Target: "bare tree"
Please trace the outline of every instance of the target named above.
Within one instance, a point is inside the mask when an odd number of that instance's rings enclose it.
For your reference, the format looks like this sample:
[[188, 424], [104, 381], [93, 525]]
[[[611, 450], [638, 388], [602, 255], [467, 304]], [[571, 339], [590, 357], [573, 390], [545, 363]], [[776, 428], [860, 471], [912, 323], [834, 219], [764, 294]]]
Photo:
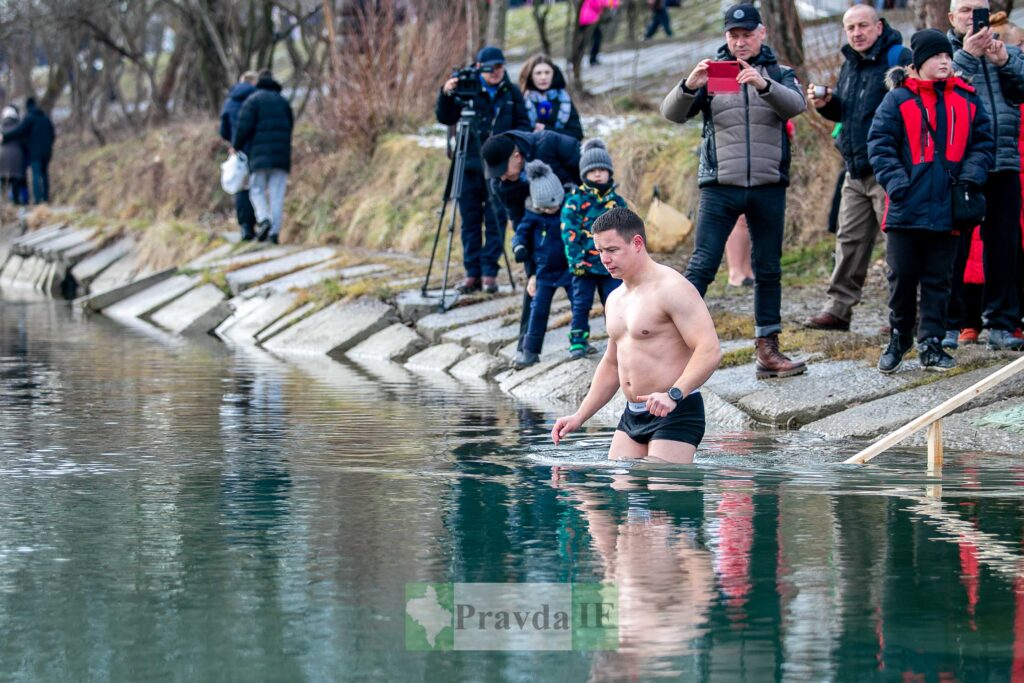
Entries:
[[542, 0], [535, 0], [532, 4], [532, 14], [541, 43], [543, 54], [552, 55], [552, 49], [551, 40], [548, 34], [548, 18], [552, 7], [552, 3]]
[[802, 27], [794, 0], [763, 0], [761, 10], [764, 21], [769, 33], [769, 42], [775, 50], [781, 62], [801, 70], [804, 63], [804, 55]]
[[491, 0], [487, 21], [486, 44], [504, 48], [506, 29], [506, 21], [508, 8], [508, 4], [507, 0]]
[[916, 29], [929, 28], [936, 28], [944, 31], [949, 28], [948, 14], [949, 4], [947, 0], [913, 0], [912, 6]]

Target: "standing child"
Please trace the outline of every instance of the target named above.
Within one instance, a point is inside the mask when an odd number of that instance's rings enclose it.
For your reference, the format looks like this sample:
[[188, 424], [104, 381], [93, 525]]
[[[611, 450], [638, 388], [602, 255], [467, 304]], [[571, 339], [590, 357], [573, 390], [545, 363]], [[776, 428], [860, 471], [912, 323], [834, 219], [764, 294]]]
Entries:
[[546, 331], [552, 299], [559, 288], [564, 288], [571, 301], [572, 278], [569, 272], [560, 232], [560, 214], [564, 197], [564, 190], [560, 181], [549, 166], [542, 161], [537, 160], [526, 163], [525, 170], [529, 181], [530, 203], [516, 229], [512, 244], [514, 257], [517, 262], [532, 262], [534, 272], [528, 280], [527, 289], [532, 298], [527, 329], [513, 365], [517, 370], [538, 363]]
[[612, 160], [603, 140], [595, 138], [583, 143], [580, 161], [580, 175], [584, 182], [567, 199], [561, 215], [561, 231], [566, 256], [572, 276], [572, 323], [570, 335], [570, 358], [578, 359], [597, 351], [589, 345], [589, 316], [596, 290], [603, 305], [609, 295], [622, 281], [611, 277], [603, 265], [593, 240], [592, 225], [599, 216], [616, 207], [626, 207], [626, 203], [615, 191]]
[[947, 329], [946, 316], [959, 231], [971, 227], [968, 216], [953, 217], [953, 190], [969, 204], [981, 201], [980, 190], [994, 161], [994, 142], [989, 118], [981, 106], [974, 88], [953, 74], [952, 47], [946, 36], [935, 28], [916, 32], [911, 40], [913, 67], [892, 69], [887, 78], [890, 89], [873, 120], [868, 137], [869, 160], [888, 197], [883, 229], [887, 232], [887, 253], [891, 339], [877, 366], [882, 373], [895, 373], [913, 343], [918, 291], [920, 287], [920, 322], [917, 329], [919, 360], [925, 369], [948, 370], [957, 364], [940, 346]]

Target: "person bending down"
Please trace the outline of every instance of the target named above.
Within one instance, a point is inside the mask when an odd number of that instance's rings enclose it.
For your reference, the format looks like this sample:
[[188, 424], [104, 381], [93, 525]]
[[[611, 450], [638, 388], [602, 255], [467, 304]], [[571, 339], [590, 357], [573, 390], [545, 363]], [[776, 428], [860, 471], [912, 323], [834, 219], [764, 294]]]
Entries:
[[594, 222], [592, 231], [601, 262], [611, 275], [624, 283], [609, 295], [605, 309], [609, 339], [607, 350], [599, 363], [588, 393], [575, 414], [558, 418], [550, 432], [555, 445], [586, 422], [622, 388], [628, 402], [610, 445], [611, 459], [640, 459], [676, 463], [691, 463], [705, 430], [704, 404], [699, 389], [718, 367], [722, 355], [711, 315], [696, 288], [675, 270], [655, 262], [647, 251], [643, 219], [626, 207], [611, 209]]

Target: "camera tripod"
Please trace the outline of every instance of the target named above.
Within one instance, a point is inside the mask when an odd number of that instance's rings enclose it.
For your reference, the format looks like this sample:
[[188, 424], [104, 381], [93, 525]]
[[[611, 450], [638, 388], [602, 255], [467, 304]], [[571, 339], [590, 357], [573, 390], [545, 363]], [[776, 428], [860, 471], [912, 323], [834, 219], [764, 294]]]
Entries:
[[[467, 153], [471, 137], [476, 135], [474, 125], [476, 116], [471, 99], [462, 110], [456, 126], [455, 147], [448, 174], [429, 264], [421, 292], [422, 296], [426, 296], [442, 228], [449, 202], [455, 204], [449, 217], [447, 232], [447, 244], [438, 312], [445, 312], [451, 307], [447, 299], [447, 287], [450, 269], [450, 263], [456, 219], [458, 201], [462, 193]], [[515, 285], [509, 260], [503, 244], [502, 252], [512, 288], [515, 292]]]

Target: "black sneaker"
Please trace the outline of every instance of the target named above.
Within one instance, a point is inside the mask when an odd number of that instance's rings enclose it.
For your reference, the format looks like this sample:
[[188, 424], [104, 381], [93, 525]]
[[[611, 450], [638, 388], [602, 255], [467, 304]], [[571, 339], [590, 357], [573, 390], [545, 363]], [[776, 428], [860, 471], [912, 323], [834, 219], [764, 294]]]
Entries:
[[245, 224], [241, 226], [241, 240], [244, 242], [252, 241], [255, 237], [255, 232], [251, 224]]
[[258, 226], [257, 241], [261, 242], [265, 242], [268, 238], [271, 230], [272, 225], [270, 220], [262, 220]]
[[957, 364], [955, 359], [943, 350], [940, 340], [936, 337], [932, 337], [918, 344], [919, 360], [922, 367], [928, 370], [941, 371], [946, 371], [955, 368]]
[[513, 368], [519, 370], [531, 366], [539, 362], [539, 354], [525, 350], [521, 350], [518, 354], [513, 363]]
[[898, 370], [902, 363], [903, 356], [911, 347], [913, 343], [912, 339], [909, 335], [905, 335], [893, 330], [887, 347], [880, 358], [877, 366], [878, 370], [884, 374], [890, 374]]

